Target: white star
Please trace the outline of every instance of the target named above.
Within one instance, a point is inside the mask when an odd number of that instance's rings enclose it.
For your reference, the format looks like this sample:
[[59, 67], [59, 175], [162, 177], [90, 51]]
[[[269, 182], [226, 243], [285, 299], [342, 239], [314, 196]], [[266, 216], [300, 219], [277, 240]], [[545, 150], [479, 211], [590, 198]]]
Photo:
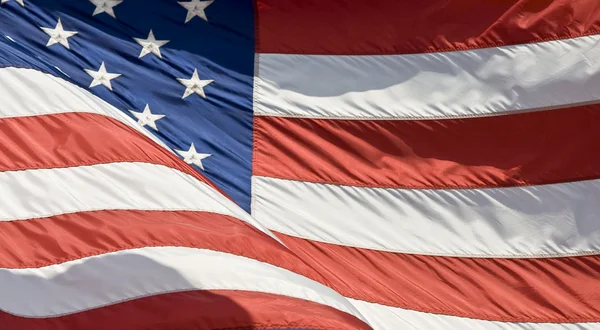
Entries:
[[116, 17], [113, 8], [123, 2], [123, 0], [90, 0], [96, 7], [96, 8], [92, 15], [94, 16], [104, 12], [116, 19]]
[[150, 53], [152, 53], [158, 57], [162, 59], [162, 54], [161, 56], [160, 48], [169, 42], [169, 40], [156, 40], [152, 30], [151, 29], [147, 39], [133, 38], [136, 42], [142, 46], [142, 49], [139, 58], [141, 58]]
[[208, 22], [207, 15], [206, 17], [205, 9], [215, 1], [213, 0], [204, 1], [196, 0], [192, 0], [189, 2], [177, 2], [182, 6], [188, 10], [185, 22], [186, 23], [193, 19], [196, 15], [197, 16]]
[[178, 81], [186, 87], [186, 89], [182, 98], [183, 99], [195, 93], [206, 99], [203, 87], [204, 88], [215, 80], [199, 80], [197, 69], [195, 69], [191, 79], [187, 79], [177, 78]]
[[73, 36], [79, 32], [73, 31], [65, 31], [63, 28], [60, 18], [59, 18], [56, 26], [53, 30], [52, 28], [40, 27], [44, 32], [50, 36], [50, 38], [46, 46], [50, 46], [59, 43], [65, 47], [65, 48], [70, 49], [68, 41], [68, 38]]
[[[14, 1], [20, 4], [20, 5], [24, 7], [25, 6], [24, 1], [25, 0], [16, 0]], [[0, 3], [1, 4], [3, 4], [11, 0], [1, 0]]]
[[151, 127], [155, 130], [158, 131], [158, 129], [156, 125], [156, 121], [162, 119], [166, 115], [162, 115], [152, 114], [149, 105], [147, 104], [144, 109], [143, 112], [138, 112], [131, 110], [128, 111], [133, 114], [138, 120], [138, 123], [143, 126], [147, 125]]
[[158, 129], [156, 125], [156, 121], [161, 119], [166, 116], [164, 115], [160, 115], [152, 114], [149, 105], [147, 104], [144, 109], [143, 112], [137, 112], [132, 110], [128, 110], [138, 119], [138, 123], [143, 126], [147, 125], [151, 127], [155, 130], [158, 131]]
[[119, 77], [122, 74], [108, 73], [106, 70], [104, 62], [103, 61], [98, 71], [88, 70], [89, 69], [84, 69], [90, 76], [94, 78], [92, 82], [89, 87], [91, 88], [97, 86], [101, 84], [108, 88], [108, 89], [112, 91], [111, 80]]
[[199, 153], [197, 152], [193, 143], [192, 143], [188, 151], [174, 150], [183, 157], [185, 162], [189, 164], [193, 164], [197, 166], [203, 170], [205, 170], [202, 163], [202, 160], [206, 158], [211, 156], [211, 154], [207, 154]]

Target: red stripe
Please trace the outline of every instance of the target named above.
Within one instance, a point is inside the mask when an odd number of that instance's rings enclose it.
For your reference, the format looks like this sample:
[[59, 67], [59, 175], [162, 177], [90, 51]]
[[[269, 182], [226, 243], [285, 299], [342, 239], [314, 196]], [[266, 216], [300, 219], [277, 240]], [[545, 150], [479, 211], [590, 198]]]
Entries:
[[[251, 258], [304, 274], [321, 282], [326, 281], [286, 248], [253, 227], [231, 217], [203, 212], [131, 211], [115, 210], [76, 213], [23, 221], [0, 222], [0, 268], [20, 268], [41, 267], [120, 250], [154, 246], [181, 246], [208, 249]], [[116, 329], [150, 329], [177, 328], [180, 324], [183, 329], [210, 328], [228, 328], [252, 325], [260, 326], [299, 325], [310, 327], [366, 329], [364, 324], [349, 315], [327, 307], [301, 300], [280, 296], [256, 293], [226, 292], [217, 296], [203, 291], [184, 294], [170, 294], [140, 299], [94, 310], [52, 319], [25, 319], [0, 312], [0, 325], [13, 325], [13, 329], [97, 329], [105, 329], [109, 326]]]
[[571, 257], [542, 259], [496, 259], [462, 258], [410, 255], [338, 246], [277, 234], [290, 249], [327, 278], [332, 288], [347, 297], [411, 310], [487, 320], [514, 322], [600, 322], [600, 256]]
[[232, 291], [222, 291], [194, 291], [166, 294], [142, 298], [79, 313], [53, 318], [23, 318], [0, 311], [0, 324], [2, 329], [55, 330], [71, 330], [75, 329], [98, 330], [110, 330], [209, 329], [243, 329], [292, 328], [345, 329], [372, 329], [355, 317], [330, 307], [307, 301], [290, 297], [256, 292]]
[[596, 0], [499, 0], [491, 1], [469, 0], [429, 0], [409, 1], [387, 0], [370, 1], [358, 0], [257, 0], [257, 51], [263, 53], [311, 54], [392, 54], [433, 52], [498, 46], [572, 37], [598, 33], [600, 29], [600, 3]]
[[331, 120], [267, 117], [256, 117], [254, 122], [255, 132], [253, 175], [314, 182], [377, 187], [408, 188], [465, 188], [533, 185], [600, 178], [600, 119], [600, 104], [566, 109], [483, 118], [403, 121]]
[[183, 162], [179, 158], [137, 131], [121, 122], [106, 116], [88, 113], [64, 113], [58, 114], [0, 119], [0, 145], [5, 146], [0, 152], [0, 171], [9, 171], [48, 168], [59, 168], [119, 162], [145, 162], [167, 166], [184, 172], [207, 184], [222, 193], [217, 187], [201, 174]]
[[21, 221], [0, 222], [0, 268], [37, 268], [92, 256], [123, 250], [156, 246], [178, 246], [208, 249], [246, 257], [272, 264], [310, 277], [321, 282], [325, 280], [283, 246], [254, 227], [235, 218], [223, 215], [204, 212], [176, 211], [105, 210], [65, 214], [44, 218]]

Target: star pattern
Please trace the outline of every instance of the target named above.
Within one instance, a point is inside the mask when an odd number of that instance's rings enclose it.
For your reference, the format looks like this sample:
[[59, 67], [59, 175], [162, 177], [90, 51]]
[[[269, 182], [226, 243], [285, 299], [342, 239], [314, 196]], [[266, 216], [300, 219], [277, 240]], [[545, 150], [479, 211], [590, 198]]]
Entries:
[[[25, 0], [15, 0], [15, 2], [16, 2], [22, 6], [23, 7], [25, 6], [24, 1]], [[7, 3], [7, 2], [11, 0], [1, 0], [0, 3], [1, 4]]]
[[91, 76], [93, 80], [89, 87], [91, 88], [97, 86], [101, 84], [108, 88], [108, 89], [112, 91], [111, 80], [117, 78], [121, 76], [121, 74], [111, 73], [107, 73], [104, 62], [103, 61], [98, 71], [88, 70], [90, 69], [84, 69], [87, 74]]
[[202, 160], [211, 156], [211, 154], [198, 153], [195, 148], [194, 143], [192, 143], [188, 151], [176, 150], [175, 150], [183, 159], [186, 163], [195, 165], [199, 167], [200, 169], [205, 170], [203, 165]]
[[146, 55], [151, 53], [162, 59], [162, 55], [160, 49], [160, 48], [169, 42], [169, 40], [156, 40], [152, 30], [150, 30], [149, 34], [147, 39], [133, 38], [138, 44], [142, 46], [142, 49], [138, 58], [142, 58]]
[[123, 0], [90, 0], [96, 7], [96, 8], [91, 16], [95, 16], [102, 13], [106, 13], [110, 16], [116, 19], [116, 16], [113, 8], [123, 2]]
[[154, 129], [154, 130], [158, 131], [158, 129], [156, 125], [156, 121], [161, 119], [166, 116], [165, 115], [153, 114], [152, 113], [148, 104], [144, 108], [143, 112], [139, 112], [131, 110], [128, 111], [138, 119], [138, 123], [143, 126], [147, 125]]
[[62, 25], [61, 19], [59, 18], [56, 26], [53, 30], [52, 28], [40, 27], [44, 32], [51, 37], [46, 45], [48, 47], [55, 44], [59, 43], [66, 48], [70, 49], [69, 45], [68, 38], [74, 36], [79, 32], [73, 31], [65, 31]]
[[177, 78], [180, 83], [186, 87], [186, 89], [182, 97], [184, 99], [191, 95], [195, 93], [206, 99], [206, 96], [203, 88], [215, 81], [213, 80], [200, 80], [198, 74], [197, 69], [195, 69], [191, 79], [187, 79]]
[[196, 16], [201, 18], [208, 23], [208, 19], [205, 12], [206, 8], [212, 4], [214, 0], [203, 1], [197, 0], [193, 0], [189, 2], [177, 2], [182, 6], [189, 11], [188, 12], [186, 17], [185, 24], [192, 20]]

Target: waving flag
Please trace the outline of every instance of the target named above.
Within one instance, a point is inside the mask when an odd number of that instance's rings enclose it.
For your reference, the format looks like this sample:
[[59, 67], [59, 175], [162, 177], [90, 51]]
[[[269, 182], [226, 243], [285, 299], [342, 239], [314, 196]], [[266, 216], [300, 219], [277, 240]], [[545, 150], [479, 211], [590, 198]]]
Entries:
[[0, 329], [198, 329], [255, 328], [386, 329], [600, 329], [600, 206], [600, 138], [597, 102], [600, 98], [600, 5], [594, 0], [428, 0], [424, 1], [290, 0], [80, 0], [1, 0], [0, 23]]
[[600, 2], [583, 0], [417, 1], [321, 1], [262, 0], [258, 2], [257, 71], [254, 95], [253, 217], [279, 234], [286, 245], [331, 280], [333, 288], [351, 300], [376, 329], [600, 329], [600, 206], [600, 158], [599, 154], [600, 94]]
[[[158, 139], [146, 131], [143, 126], [167, 131], [158, 120], [166, 121], [172, 117], [149, 113], [166, 107], [168, 98], [153, 97], [143, 111], [122, 112], [77, 84], [84, 76], [91, 89], [104, 91], [111, 101], [135, 102], [142, 94], [130, 92], [120, 95], [115, 92], [126, 89], [115, 79], [139, 81], [131, 84], [141, 92], [153, 82], [135, 74], [149, 74], [162, 64], [173, 54], [146, 46], [154, 43], [139, 42], [140, 49], [149, 49], [153, 57], [140, 55], [143, 60], [158, 61], [150, 65], [117, 57], [105, 58], [103, 64], [83, 65], [79, 62], [103, 55], [101, 48], [118, 39], [104, 35], [108, 30], [88, 23], [94, 21], [91, 2], [82, 6], [81, 21], [77, 19], [80, 8], [50, 1], [24, 4], [9, 3], [1, 8], [0, 79], [0, 264], [0, 330], [75, 329], [213, 329], [280, 328], [369, 329], [356, 308], [342, 296], [323, 284], [328, 281], [302, 261], [202, 175], [183, 162]], [[110, 10], [119, 0], [95, 4], [110, 18], [119, 12]], [[190, 150], [184, 159], [200, 165], [203, 156]], [[133, 68], [122, 74], [113, 73], [112, 68]], [[156, 2], [151, 10], [161, 10], [159, 5], [170, 6], [165, 2]], [[83, 66], [80, 76], [73, 68]], [[134, 7], [144, 8], [139, 1]]]

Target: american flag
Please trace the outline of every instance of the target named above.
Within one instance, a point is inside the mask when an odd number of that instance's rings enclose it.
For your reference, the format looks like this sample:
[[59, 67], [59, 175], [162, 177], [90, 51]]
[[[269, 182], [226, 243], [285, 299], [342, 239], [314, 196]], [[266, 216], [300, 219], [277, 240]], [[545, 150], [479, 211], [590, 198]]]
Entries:
[[600, 3], [596, 0], [376, 0], [0, 0], [0, 329], [278, 329], [600, 329], [600, 106]]

